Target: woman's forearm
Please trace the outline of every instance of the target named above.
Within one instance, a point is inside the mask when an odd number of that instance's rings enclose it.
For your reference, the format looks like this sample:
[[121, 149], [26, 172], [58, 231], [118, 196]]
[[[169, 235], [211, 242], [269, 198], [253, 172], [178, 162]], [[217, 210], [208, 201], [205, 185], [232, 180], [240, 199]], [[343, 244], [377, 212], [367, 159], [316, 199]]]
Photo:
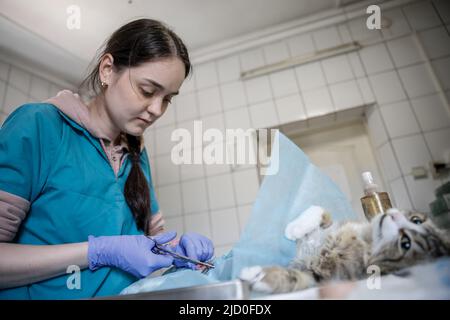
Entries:
[[22, 286], [61, 275], [66, 273], [69, 266], [74, 265], [78, 266], [80, 270], [85, 269], [88, 265], [87, 253], [88, 251], [88, 242], [57, 245], [26, 245], [10, 243], [0, 243], [0, 289]]

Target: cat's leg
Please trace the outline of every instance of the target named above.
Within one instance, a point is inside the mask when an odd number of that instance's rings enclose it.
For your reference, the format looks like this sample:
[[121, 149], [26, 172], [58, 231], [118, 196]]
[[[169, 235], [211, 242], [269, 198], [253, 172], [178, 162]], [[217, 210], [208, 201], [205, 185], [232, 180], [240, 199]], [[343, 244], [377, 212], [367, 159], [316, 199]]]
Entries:
[[241, 271], [240, 278], [241, 279], [250, 283], [252, 290], [267, 293], [283, 293], [292, 292], [308, 288], [314, 286], [316, 283], [311, 273], [305, 272], [295, 269], [276, 266], [274, 267], [265, 267], [255, 266], [253, 267], [245, 268]]
[[317, 206], [311, 206], [301, 214], [294, 220], [288, 224], [285, 230], [285, 234], [286, 238], [294, 241], [300, 239], [314, 231], [320, 228], [325, 228], [329, 227], [332, 223], [332, 219], [330, 214], [321, 207]]

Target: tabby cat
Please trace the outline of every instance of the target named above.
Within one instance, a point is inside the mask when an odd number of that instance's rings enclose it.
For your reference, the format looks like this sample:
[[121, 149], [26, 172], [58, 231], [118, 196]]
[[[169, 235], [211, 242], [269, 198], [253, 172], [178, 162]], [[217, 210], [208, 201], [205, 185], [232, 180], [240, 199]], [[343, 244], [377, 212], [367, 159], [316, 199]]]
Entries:
[[297, 255], [288, 267], [274, 266], [264, 267], [256, 266], [243, 269], [239, 277], [245, 281], [249, 281], [253, 290], [269, 293], [282, 293], [291, 292], [315, 286], [321, 283], [332, 280], [358, 280], [368, 277], [368, 266], [377, 266], [382, 275], [395, 272], [418, 263], [426, 262], [442, 256], [450, 255], [450, 238], [449, 233], [439, 228], [423, 213], [391, 209], [385, 214], [380, 214], [373, 218], [371, 222], [355, 222], [333, 223], [330, 214], [320, 207], [312, 206], [286, 227], [285, 236], [297, 242]]

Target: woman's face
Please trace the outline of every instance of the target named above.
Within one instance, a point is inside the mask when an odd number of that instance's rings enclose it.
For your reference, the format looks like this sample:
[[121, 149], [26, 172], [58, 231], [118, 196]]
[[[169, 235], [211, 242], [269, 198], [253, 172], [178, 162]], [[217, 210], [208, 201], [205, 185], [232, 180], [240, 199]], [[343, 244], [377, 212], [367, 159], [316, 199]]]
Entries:
[[185, 67], [182, 61], [177, 57], [169, 57], [156, 60], [142, 64], [140, 66], [124, 69], [120, 72], [116, 72], [111, 68], [109, 74], [106, 68], [107, 79], [103, 80], [109, 85], [105, 91], [105, 97], [106, 111], [115, 126], [123, 132], [136, 136], [142, 135], [145, 129], [163, 115], [171, 101], [172, 97], [177, 94], [185, 77]]

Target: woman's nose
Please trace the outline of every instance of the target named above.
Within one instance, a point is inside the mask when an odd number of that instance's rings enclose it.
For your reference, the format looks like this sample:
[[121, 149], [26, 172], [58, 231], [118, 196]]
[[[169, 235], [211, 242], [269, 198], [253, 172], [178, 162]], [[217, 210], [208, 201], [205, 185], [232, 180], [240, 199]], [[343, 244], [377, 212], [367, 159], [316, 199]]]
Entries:
[[161, 100], [160, 99], [156, 99], [152, 101], [152, 103], [147, 107], [147, 111], [154, 117], [157, 118], [161, 116], [163, 112], [163, 104]]

